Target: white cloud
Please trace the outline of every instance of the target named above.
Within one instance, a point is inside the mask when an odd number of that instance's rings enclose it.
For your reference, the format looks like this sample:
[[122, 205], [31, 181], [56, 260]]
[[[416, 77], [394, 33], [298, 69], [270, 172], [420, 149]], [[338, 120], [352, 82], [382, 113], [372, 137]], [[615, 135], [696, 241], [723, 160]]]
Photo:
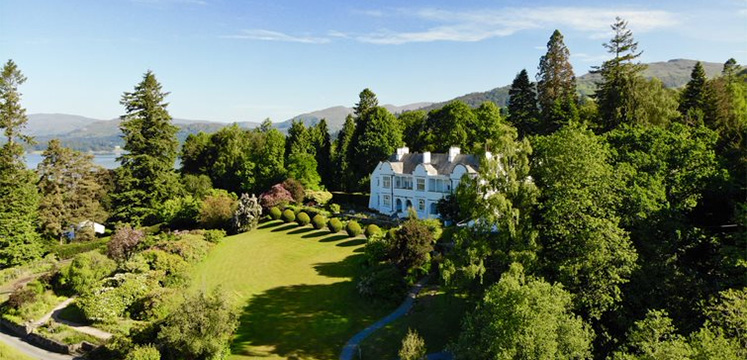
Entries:
[[293, 42], [312, 44], [322, 44], [330, 42], [330, 39], [324, 37], [304, 36], [296, 36], [287, 34], [280, 32], [262, 29], [252, 29], [248, 30], [243, 30], [240, 34], [223, 36], [223, 38], [253, 40], [270, 41]]
[[509, 36], [519, 31], [542, 28], [552, 28], [569, 29], [590, 33], [591, 38], [608, 37], [610, 25], [617, 15], [627, 20], [630, 28], [636, 32], [646, 32], [679, 24], [676, 14], [661, 10], [638, 10], [628, 9], [622, 10], [607, 8], [553, 7], [540, 7], [538, 8], [508, 8], [497, 10], [463, 11], [450, 11], [435, 9], [422, 9], [411, 11], [399, 10], [394, 13], [399, 16], [416, 18], [437, 24], [422, 31], [406, 32], [383, 30], [356, 37], [359, 41], [378, 44], [400, 44], [414, 42], [453, 41], [471, 42], [484, 40], [489, 38]]

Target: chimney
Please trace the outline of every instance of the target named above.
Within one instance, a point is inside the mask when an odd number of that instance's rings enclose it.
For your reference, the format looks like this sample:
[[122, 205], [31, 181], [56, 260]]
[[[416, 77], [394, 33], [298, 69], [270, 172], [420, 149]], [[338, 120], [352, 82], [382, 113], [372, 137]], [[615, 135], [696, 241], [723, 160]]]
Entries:
[[396, 153], [396, 159], [397, 161], [401, 161], [404, 155], [409, 153], [409, 148], [407, 147], [403, 147], [401, 148], [397, 148]]
[[456, 156], [460, 154], [460, 148], [458, 147], [453, 147], [453, 146], [449, 148], [448, 155], [448, 160], [449, 162], [453, 162], [455, 160]]
[[422, 159], [423, 164], [427, 164], [431, 163], [431, 153], [429, 152], [423, 152], [423, 155]]

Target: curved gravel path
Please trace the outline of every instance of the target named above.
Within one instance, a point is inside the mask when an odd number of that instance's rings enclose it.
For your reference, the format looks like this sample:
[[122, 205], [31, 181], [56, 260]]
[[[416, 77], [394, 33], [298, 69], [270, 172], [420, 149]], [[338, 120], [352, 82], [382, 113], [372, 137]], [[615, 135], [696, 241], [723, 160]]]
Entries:
[[416, 297], [427, 281], [429, 277], [426, 277], [417, 282], [409, 291], [404, 302], [390, 314], [353, 336], [344, 346], [340, 356], [340, 360], [353, 360], [360, 343], [374, 332], [404, 315], [410, 310], [414, 303]]

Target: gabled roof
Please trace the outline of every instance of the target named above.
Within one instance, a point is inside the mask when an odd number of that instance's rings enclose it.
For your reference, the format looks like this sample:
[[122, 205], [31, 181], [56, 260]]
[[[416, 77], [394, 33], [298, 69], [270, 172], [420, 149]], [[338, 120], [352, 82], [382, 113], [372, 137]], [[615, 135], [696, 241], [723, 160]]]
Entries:
[[[475, 173], [479, 167], [479, 160], [477, 156], [468, 154], [458, 154], [452, 162], [448, 162], [448, 154], [444, 153], [431, 153], [431, 159], [430, 163], [426, 164], [426, 169], [431, 174], [431, 168], [435, 170], [438, 175], [447, 175], [451, 174], [457, 165], [464, 165], [467, 169], [469, 173]], [[400, 161], [396, 161], [396, 155], [392, 155], [388, 160], [395, 173], [412, 174], [417, 166], [423, 163], [423, 153], [411, 153], [403, 155]]]

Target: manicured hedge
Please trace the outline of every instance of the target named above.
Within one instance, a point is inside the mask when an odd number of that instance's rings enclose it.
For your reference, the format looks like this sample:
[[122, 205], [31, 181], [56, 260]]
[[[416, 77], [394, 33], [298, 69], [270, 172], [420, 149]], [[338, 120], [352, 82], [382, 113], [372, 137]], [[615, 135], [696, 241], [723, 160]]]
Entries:
[[369, 224], [365, 229], [365, 234], [366, 238], [370, 239], [373, 236], [381, 234], [381, 229], [375, 224]]
[[316, 215], [312, 218], [312, 224], [314, 228], [318, 230], [324, 228], [327, 223], [327, 220], [323, 215], [320, 214]]
[[343, 226], [340, 220], [336, 218], [332, 218], [334, 219], [330, 219], [327, 225], [331, 233], [337, 233], [342, 230]]
[[296, 217], [296, 221], [300, 226], [304, 226], [309, 224], [311, 220], [309, 216], [309, 215], [304, 212], [300, 212]]
[[352, 221], [349, 221], [346, 227], [346, 231], [349, 236], [351, 237], [355, 237], [361, 235], [363, 231], [362, 230], [360, 226], [355, 220], [350, 220]]
[[276, 220], [280, 219], [282, 215], [282, 211], [278, 208], [276, 207], [272, 207], [269, 211], [269, 213], [270, 217], [274, 220]]
[[290, 209], [285, 209], [287, 210], [283, 211], [282, 216], [283, 221], [287, 223], [292, 222], [294, 221], [296, 217], [294, 212]]

